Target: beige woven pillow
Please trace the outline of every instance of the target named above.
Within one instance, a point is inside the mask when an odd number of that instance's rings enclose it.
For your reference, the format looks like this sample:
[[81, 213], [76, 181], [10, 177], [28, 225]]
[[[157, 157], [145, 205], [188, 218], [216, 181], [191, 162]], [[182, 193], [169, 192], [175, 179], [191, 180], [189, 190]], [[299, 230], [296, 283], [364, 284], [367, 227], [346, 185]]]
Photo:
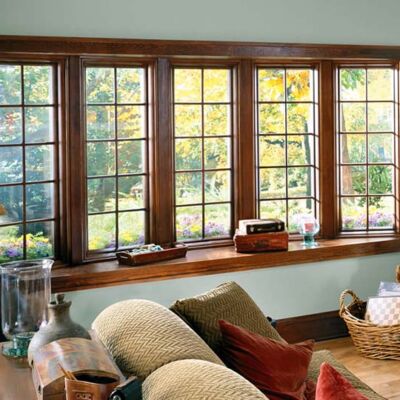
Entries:
[[184, 360], [171, 363], [160, 368], [151, 374], [145, 381], [143, 385], [143, 400], [254, 400], [267, 400], [266, 396], [262, 393], [252, 384], [232, 370], [222, 366], [199, 360]]
[[213, 349], [218, 353], [222, 339], [218, 323], [218, 320], [225, 320], [231, 323], [263, 336], [277, 340], [283, 340], [278, 333], [269, 322], [266, 317], [260, 309], [247, 293], [247, 292], [234, 282], [227, 282], [208, 292], [191, 298], [176, 301], [170, 308], [173, 311], [189, 324], [208, 344]]
[[169, 362], [184, 359], [200, 359], [223, 365], [221, 361], [216, 355], [197, 334], [178, 317], [168, 309], [156, 303], [145, 300], [128, 300], [111, 305], [98, 315], [92, 326], [97, 336], [110, 352], [117, 364], [124, 373], [136, 375], [143, 379], [156, 369]]

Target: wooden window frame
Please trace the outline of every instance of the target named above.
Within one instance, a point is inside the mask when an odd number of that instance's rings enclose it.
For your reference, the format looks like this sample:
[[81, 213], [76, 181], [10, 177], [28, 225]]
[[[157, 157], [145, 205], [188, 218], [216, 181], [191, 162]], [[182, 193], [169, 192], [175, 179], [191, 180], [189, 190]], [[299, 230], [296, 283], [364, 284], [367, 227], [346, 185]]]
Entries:
[[[379, 238], [387, 236], [397, 238], [400, 222], [396, 221], [396, 232], [344, 233], [339, 232], [336, 176], [331, 172], [336, 170], [335, 73], [336, 65], [346, 63], [395, 63], [397, 68], [400, 58], [400, 46], [301, 45], [235, 42], [218, 42], [106, 39], [0, 36], [0, 61], [52, 62], [57, 64], [58, 79], [60, 134], [59, 146], [60, 162], [60, 250], [57, 258], [66, 265], [79, 265], [92, 262], [87, 256], [85, 248], [85, 172], [83, 167], [85, 158], [83, 109], [84, 99], [82, 75], [85, 63], [91, 62], [118, 65], [147, 64], [151, 97], [149, 105], [149, 122], [151, 126], [149, 170], [150, 177], [150, 213], [149, 240], [162, 244], [174, 242], [173, 208], [174, 200], [173, 186], [172, 125], [171, 117], [172, 91], [171, 70], [174, 65], [233, 65], [235, 86], [234, 119], [237, 128], [234, 132], [234, 224], [240, 219], [255, 218], [257, 214], [256, 190], [255, 135], [255, 69], [257, 65], [315, 64], [319, 71], [319, 170], [321, 239], [333, 239], [343, 237]], [[232, 240], [201, 242], [193, 246], [197, 248], [232, 245]], [[399, 141], [395, 144], [397, 158], [399, 153]], [[113, 259], [114, 255], [110, 254], [100, 259]], [[398, 199], [395, 207], [400, 208]]]

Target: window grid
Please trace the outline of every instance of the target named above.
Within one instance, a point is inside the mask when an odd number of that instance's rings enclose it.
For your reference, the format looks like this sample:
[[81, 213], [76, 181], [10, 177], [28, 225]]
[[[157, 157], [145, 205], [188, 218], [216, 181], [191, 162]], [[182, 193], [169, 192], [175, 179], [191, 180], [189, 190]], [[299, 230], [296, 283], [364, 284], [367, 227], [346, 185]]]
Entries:
[[[173, 116], [174, 148], [174, 196], [175, 200], [174, 213], [175, 228], [174, 231], [175, 240], [195, 242], [197, 241], [226, 239], [232, 237], [233, 231], [233, 169], [232, 165], [233, 161], [233, 137], [232, 133], [234, 124], [233, 119], [233, 70], [229, 67], [220, 67], [214, 66], [210, 67], [192, 66], [177, 67], [177, 66], [172, 69]], [[200, 101], [176, 101], [175, 96], [175, 71], [180, 69], [185, 70], [201, 70], [201, 97]], [[226, 70], [229, 74], [229, 101], [206, 101], [204, 94], [204, 72], [208, 70]], [[184, 139], [201, 140], [201, 168], [197, 169], [184, 169], [178, 170], [176, 167], [176, 145], [178, 141]], [[201, 106], [201, 135], [176, 135], [176, 106]], [[177, 176], [190, 173], [195, 174], [201, 173], [201, 202], [193, 202], [181, 204], [177, 204]], [[178, 230], [178, 218], [177, 213], [181, 210], [190, 207], [201, 207], [201, 236], [192, 238], [179, 237]], [[206, 201], [206, 187], [205, 178], [206, 174], [212, 172], [225, 172], [229, 173], [229, 177], [228, 182], [230, 190], [229, 201]], [[225, 139], [229, 140], [228, 149], [228, 166], [224, 168], [205, 168], [205, 139]], [[225, 106], [229, 107], [228, 112], [229, 134], [205, 134], [205, 106]], [[229, 227], [226, 232], [218, 235], [207, 235], [206, 228], [206, 206], [228, 205], [229, 209]]]
[[[257, 164], [258, 195], [257, 208], [258, 214], [260, 218], [280, 218], [284, 219], [287, 229], [292, 233], [297, 230], [295, 214], [291, 215], [291, 202], [295, 202], [299, 200], [305, 200], [307, 209], [306, 214], [310, 211], [317, 219], [319, 202], [318, 199], [317, 168], [318, 150], [317, 142], [318, 138], [318, 85], [317, 72], [316, 68], [306, 67], [300, 65], [291, 67], [285, 66], [257, 67], [256, 92], [256, 112], [257, 156], [256, 154]], [[260, 70], [279, 70], [283, 72], [283, 81], [284, 99], [281, 101], [260, 100]], [[311, 100], [288, 100], [288, 94], [287, 77], [288, 71], [298, 71], [303, 71], [307, 70], [310, 72]], [[262, 133], [260, 127], [260, 106], [269, 104], [284, 106], [284, 132], [274, 132]], [[312, 110], [312, 131], [306, 132], [288, 132], [288, 109], [290, 105], [297, 105], [300, 104], [310, 105]], [[262, 171], [269, 169], [283, 169], [285, 172], [284, 196], [269, 197], [262, 196], [261, 191]], [[284, 164], [276, 165], [261, 165], [261, 146], [260, 142], [262, 138], [275, 138], [284, 140]], [[289, 195], [289, 175], [288, 171], [292, 168], [309, 168], [311, 176], [310, 181], [310, 195], [296, 196]], [[289, 136], [296, 137], [303, 137], [311, 142], [310, 147], [310, 162], [289, 164]], [[269, 202], [284, 202], [284, 215], [270, 214], [263, 213], [262, 206]]]
[[[338, 171], [339, 207], [340, 230], [346, 232], [368, 232], [391, 231], [395, 229], [396, 212], [395, 201], [395, 196], [397, 183], [396, 158], [395, 146], [397, 134], [397, 109], [396, 105], [397, 89], [397, 76], [394, 69], [388, 66], [371, 66], [367, 67], [351, 66], [340, 66], [337, 71], [337, 121], [338, 131], [337, 135], [338, 145]], [[342, 88], [341, 73], [346, 70], [363, 71], [365, 74], [365, 99], [342, 99]], [[391, 70], [392, 88], [392, 99], [370, 99], [369, 90], [369, 77], [368, 75], [370, 70]], [[370, 129], [369, 108], [369, 104], [388, 104], [392, 105], [392, 129], [385, 130], [375, 129], [377, 130]], [[392, 188], [391, 193], [374, 193], [370, 188], [370, 172], [373, 167], [383, 168], [388, 167], [392, 168], [392, 180], [391, 184]], [[345, 129], [343, 106], [348, 105], [355, 105], [363, 104], [365, 107], [365, 130], [349, 130]], [[370, 156], [371, 150], [370, 146], [372, 134], [382, 138], [387, 135], [392, 136], [391, 162], [382, 160], [378, 161], [370, 161]], [[365, 137], [365, 162], [360, 161], [356, 162], [349, 160], [344, 160], [344, 142], [347, 148], [347, 137], [351, 135], [360, 138]], [[344, 188], [345, 182], [343, 175], [345, 170], [352, 175], [352, 168], [364, 168], [365, 189], [365, 193], [346, 193]], [[385, 216], [381, 217], [383, 226], [374, 226], [374, 219], [371, 215], [370, 207], [376, 199], [378, 202], [380, 198], [392, 200], [392, 205], [393, 217], [391, 222], [388, 217], [385, 224]], [[346, 215], [343, 209], [344, 201], [352, 199], [355, 201], [358, 199], [365, 199], [365, 219], [362, 215], [356, 220]], [[357, 191], [352, 186], [351, 190]]]
[[[16, 236], [13, 243], [9, 243], [2, 249], [0, 256], [0, 263], [6, 261], [52, 257], [56, 256], [58, 252], [59, 225], [58, 221], [59, 209], [59, 188], [56, 184], [59, 180], [58, 162], [59, 158], [58, 143], [58, 112], [57, 73], [54, 65], [45, 63], [33, 63], [17, 62], [7, 63], [2, 62], [0, 67], [19, 67], [20, 96], [21, 101], [17, 103], [0, 103], [0, 111], [18, 109], [20, 113], [20, 128], [21, 138], [8, 143], [0, 142], [0, 149], [21, 149], [21, 178], [11, 182], [0, 182], [0, 190], [8, 188], [21, 188], [21, 203], [16, 207], [21, 209], [21, 217], [10, 221], [1, 221], [2, 214], [8, 215], [12, 205], [0, 203], [1, 208], [0, 221], [0, 229], [15, 227], [23, 228], [19, 240]], [[25, 73], [29, 68], [42, 67], [49, 70], [48, 79], [48, 94], [52, 101], [40, 101], [36, 104], [26, 99], [26, 84]], [[26, 121], [29, 116], [28, 110], [52, 110], [49, 117], [47, 129], [50, 141], [34, 138], [27, 140], [27, 125]], [[50, 169], [49, 179], [27, 178], [27, 152], [31, 149], [39, 149], [41, 146], [43, 151], [45, 146], [50, 150], [47, 161], [43, 157], [43, 169]], [[32, 190], [31, 196], [40, 184], [48, 187], [48, 197], [44, 206], [49, 209], [39, 210], [40, 206], [36, 204], [34, 199], [28, 199], [27, 191]], [[27, 210], [29, 206], [32, 214], [42, 211], [44, 217], [29, 216]], [[40, 123], [40, 117], [36, 116], [33, 120]], [[0, 248], [2, 246], [0, 234]], [[33, 224], [39, 224], [39, 228]]]
[[[148, 73], [147, 68], [140, 66], [103, 66], [94, 65], [86, 68], [105, 69], [113, 69], [113, 78], [114, 102], [88, 102], [86, 97], [85, 105], [86, 125], [86, 146], [99, 143], [113, 144], [115, 157], [114, 163], [115, 173], [109, 174], [89, 175], [87, 166], [86, 171], [86, 177], [87, 199], [89, 199], [89, 182], [94, 182], [99, 179], [113, 179], [115, 185], [114, 198], [115, 206], [114, 210], [108, 211], [89, 211], [89, 204], [87, 207], [87, 227], [86, 231], [87, 249], [90, 253], [95, 253], [114, 252], [121, 249], [128, 249], [149, 241], [149, 218], [148, 214], [149, 206], [149, 198], [148, 194], [149, 182], [149, 159], [148, 155], [149, 149], [148, 137], [149, 126]], [[89, 107], [112, 107], [114, 116], [113, 126], [114, 132], [113, 138], [97, 139], [88, 139], [88, 131], [87, 116]], [[120, 69], [129, 70], [141, 70], [144, 75], [143, 80], [143, 86], [142, 90], [144, 95], [143, 101], [136, 101], [122, 102], [118, 101], [118, 94], [119, 94], [117, 74]], [[90, 248], [90, 217], [107, 215], [114, 216], [115, 220], [114, 240], [110, 242], [108, 246], [102, 246], [102, 248]], [[123, 107], [133, 107], [131, 106], [143, 108], [144, 110], [143, 136], [139, 138], [125, 137], [120, 137], [119, 132], [121, 130], [118, 123], [119, 115], [119, 110]], [[120, 178], [134, 178], [142, 178], [142, 207], [130, 207], [121, 209], [120, 204]], [[119, 145], [122, 143], [141, 143], [142, 171], [136, 173], [132, 172], [124, 173], [120, 173], [120, 152]], [[138, 240], [131, 240], [131, 243], [122, 245], [123, 240], [120, 238], [121, 228], [121, 224], [120, 217], [124, 215], [137, 215], [143, 212], [143, 235], [139, 235]], [[132, 226], [131, 232], [135, 233], [135, 226]]]

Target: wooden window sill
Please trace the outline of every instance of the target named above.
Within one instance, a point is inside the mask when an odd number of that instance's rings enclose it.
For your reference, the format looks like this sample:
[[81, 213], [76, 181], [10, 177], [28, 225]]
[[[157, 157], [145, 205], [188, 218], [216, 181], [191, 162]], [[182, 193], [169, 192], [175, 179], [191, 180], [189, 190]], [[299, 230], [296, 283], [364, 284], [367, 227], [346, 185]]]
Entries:
[[124, 284], [213, 274], [307, 263], [387, 253], [400, 251], [400, 237], [392, 237], [390, 238], [351, 238], [319, 241], [319, 247], [312, 249], [306, 249], [302, 248], [301, 242], [290, 242], [288, 251], [270, 252], [247, 254], [236, 253], [233, 246], [226, 247], [194, 250], [189, 251], [186, 258], [179, 259], [136, 267], [120, 266], [116, 260], [92, 263], [73, 267], [67, 267], [55, 268], [52, 273], [52, 292], [72, 291]]

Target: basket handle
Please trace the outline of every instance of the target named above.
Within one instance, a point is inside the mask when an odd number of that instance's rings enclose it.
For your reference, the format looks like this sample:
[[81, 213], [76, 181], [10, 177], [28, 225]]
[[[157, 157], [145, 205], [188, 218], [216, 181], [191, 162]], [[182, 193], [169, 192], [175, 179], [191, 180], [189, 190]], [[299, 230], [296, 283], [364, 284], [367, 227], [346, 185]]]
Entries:
[[358, 297], [352, 290], [348, 289], [345, 289], [341, 294], [339, 300], [339, 307], [340, 305], [339, 311], [339, 315], [341, 315], [344, 313], [345, 309], [345, 303], [344, 301], [346, 296], [348, 295], [352, 296], [353, 301], [349, 304], [360, 303], [361, 301]]

